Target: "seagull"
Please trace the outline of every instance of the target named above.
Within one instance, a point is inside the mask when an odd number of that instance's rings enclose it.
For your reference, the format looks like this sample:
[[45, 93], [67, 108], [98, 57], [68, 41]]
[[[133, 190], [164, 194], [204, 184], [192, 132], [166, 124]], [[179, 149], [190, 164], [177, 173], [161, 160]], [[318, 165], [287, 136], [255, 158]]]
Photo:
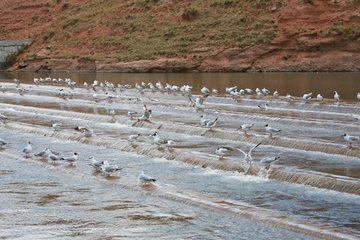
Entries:
[[166, 144], [169, 142], [166, 140], [164, 140], [160, 138], [159, 137], [157, 132], [156, 132], [152, 135], [150, 136], [153, 136], [153, 141], [156, 145], [157, 143], [157, 150], [161, 144]]
[[137, 140], [137, 138], [142, 134], [139, 134], [135, 135], [130, 135], [127, 140], [131, 143], [132, 146], [133, 144], [133, 142]]
[[86, 137], [90, 137], [93, 133], [94, 132], [92, 128], [89, 128], [91, 127], [87, 124], [84, 126], [77, 126], [75, 129], [75, 130], [83, 132]]
[[239, 91], [238, 93], [236, 89], [233, 91], [228, 92], [231, 93], [229, 94], [235, 97], [235, 98], [241, 95], [241, 94]]
[[360, 92], [358, 92], [357, 95], [357, 99], [360, 100]]
[[212, 93], [217, 94], [218, 94], [218, 90], [214, 88], [212, 88]]
[[346, 133], [342, 136], [344, 136], [344, 140], [348, 142], [349, 142], [349, 146], [347, 147], [351, 148], [352, 146], [352, 142], [358, 141], [359, 139], [359, 137], [351, 136]]
[[244, 134], [247, 135], [247, 130], [251, 130], [249, 129], [255, 125], [253, 124], [244, 124], [240, 126], [237, 130], [244, 130]]
[[57, 161], [61, 159], [57, 156], [51, 153], [46, 157], [53, 162], [51, 163], [54, 164], [55, 164], [56, 160]]
[[262, 143], [258, 143], [258, 144], [251, 148], [248, 152], [249, 153], [247, 153], [240, 149], [236, 149], [239, 151], [243, 153], [244, 155], [244, 159], [249, 162], [253, 161], [252, 160], [251, 154], [252, 150], [253, 150], [261, 144]]
[[133, 119], [133, 117], [136, 113], [137, 115], [137, 112], [128, 111], [127, 114], [129, 117], [130, 115], [130, 119]]
[[334, 99], [336, 100], [340, 100], [340, 98], [339, 94], [335, 91], [334, 92]]
[[203, 125], [207, 125], [205, 124], [211, 120], [209, 119], [204, 119], [206, 118], [202, 115], [200, 115], [200, 124]]
[[118, 96], [109, 95], [108, 91], [106, 94], [106, 99], [107, 97], [110, 101], [111, 100], [118, 97]]
[[324, 101], [324, 99], [321, 94], [318, 94], [317, 96], [317, 100]]
[[200, 92], [201, 90], [201, 94], [202, 93], [205, 95], [209, 93], [210, 93], [210, 91], [207, 87], [203, 86], [202, 85]]
[[49, 148], [47, 146], [44, 150], [36, 154], [33, 155], [35, 156], [42, 157], [44, 159], [51, 154], [51, 152]]
[[106, 176], [110, 176], [110, 174], [119, 170], [122, 170], [116, 165], [110, 165], [107, 160], [106, 160], [102, 162], [101, 171], [106, 174], [108, 175]]
[[74, 128], [76, 131], [83, 132], [85, 128], [87, 128], [88, 125], [87, 124], [84, 126], [78, 126]]
[[74, 162], [77, 161], [77, 155], [79, 155], [78, 153], [74, 152], [73, 156], [60, 158], [60, 160], [64, 160], [70, 163], [70, 165], [73, 165]]
[[268, 158], [264, 158], [259, 162], [263, 165], [266, 166], [265, 169], [269, 169], [271, 164], [272, 164], [278, 161], [280, 157], [270, 157]]
[[139, 118], [138, 121], [143, 120], [147, 120], [151, 117], [152, 111], [153, 110], [148, 110], [145, 104], [143, 108], [143, 113], [142, 117]]
[[263, 108], [261, 105], [259, 105], [257, 106], [261, 109], [267, 110], [268, 108], [268, 104], [266, 103], [265, 103]]
[[231, 93], [229, 92], [233, 91], [237, 89], [237, 86], [233, 86], [235, 87], [231, 87], [229, 88], [227, 87], [225, 88], [226, 92]]
[[217, 147], [217, 149], [215, 151], [216, 154], [219, 155], [219, 160], [222, 159], [225, 154], [227, 154], [228, 151], [233, 150], [235, 149], [228, 147]]
[[351, 114], [352, 117], [356, 120], [360, 120], [360, 115]]
[[174, 143], [174, 141], [172, 140], [165, 140], [168, 142], [165, 144], [168, 150], [172, 149], [172, 147]]
[[151, 183], [156, 181], [156, 179], [145, 175], [143, 170], [138, 177], [139, 182], [145, 184]]
[[205, 127], [210, 128], [209, 130], [210, 132], [215, 125], [216, 125], [218, 118], [216, 118], [216, 119], [211, 121], [211, 120], [205, 123]]
[[26, 153], [26, 156], [30, 157], [30, 153], [32, 150], [32, 142], [29, 141], [27, 146], [23, 149], [23, 152]]
[[5, 140], [0, 139], [0, 146], [1, 148], [6, 145], [7, 145], [7, 142], [3, 141]]
[[51, 125], [52, 129], [53, 127], [55, 131], [60, 130], [60, 128], [62, 125], [62, 123], [55, 123]]
[[263, 87], [262, 92], [266, 95], [270, 94], [270, 91], [268, 89], [264, 88]]
[[93, 156], [90, 156], [89, 159], [91, 165], [97, 170], [101, 170], [102, 164], [102, 163], [96, 160], [95, 159]]
[[149, 88], [152, 90], [156, 90], [156, 88], [152, 83], [148, 83]]
[[205, 96], [197, 97], [195, 101], [195, 103], [189, 96], [189, 99], [193, 107], [198, 108], [203, 108], [204, 105], [203, 104], [204, 99], [209, 95], [203, 95]]
[[136, 89], [140, 91], [144, 89], [144, 88], [137, 83], [136, 82], [135, 87]]
[[311, 93], [305, 94], [303, 95], [303, 99], [307, 100], [312, 98], [312, 91]]
[[4, 120], [9, 119], [7, 117], [1, 114], [0, 115], [0, 120]]
[[253, 90], [248, 88], [245, 88], [245, 91], [250, 94], [251, 93], [253, 93]]
[[290, 100], [294, 100], [295, 98], [288, 93], [287, 92], [286, 98], [288, 98]]
[[279, 94], [277, 90], [275, 90], [275, 92], [273, 94], [274, 97], [279, 97]]
[[274, 128], [270, 127], [267, 123], [265, 126], [266, 131], [270, 133], [270, 138], [272, 138], [272, 133], [278, 132], [282, 131], [281, 130]]

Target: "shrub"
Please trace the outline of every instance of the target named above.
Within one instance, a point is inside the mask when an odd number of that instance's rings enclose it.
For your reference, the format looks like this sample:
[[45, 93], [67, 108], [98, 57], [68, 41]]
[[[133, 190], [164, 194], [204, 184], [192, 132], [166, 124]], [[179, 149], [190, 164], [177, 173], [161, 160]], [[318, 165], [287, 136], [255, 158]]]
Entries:
[[14, 65], [15, 64], [17, 59], [17, 54], [15, 53], [11, 53], [13, 54], [8, 55], [6, 59], [6, 61], [4, 65], [4, 67], [5, 69], [10, 67]]

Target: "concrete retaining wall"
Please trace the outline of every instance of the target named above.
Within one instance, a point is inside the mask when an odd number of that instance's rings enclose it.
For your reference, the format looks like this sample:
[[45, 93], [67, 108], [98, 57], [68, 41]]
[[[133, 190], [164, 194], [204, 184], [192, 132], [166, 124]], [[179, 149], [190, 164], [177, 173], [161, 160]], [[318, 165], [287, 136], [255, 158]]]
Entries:
[[6, 60], [7, 56], [13, 53], [15, 53], [17, 54], [22, 48], [26, 46], [30, 46], [33, 42], [32, 40], [27, 40], [25, 41], [0, 41], [0, 69], [3, 67], [6, 62]]

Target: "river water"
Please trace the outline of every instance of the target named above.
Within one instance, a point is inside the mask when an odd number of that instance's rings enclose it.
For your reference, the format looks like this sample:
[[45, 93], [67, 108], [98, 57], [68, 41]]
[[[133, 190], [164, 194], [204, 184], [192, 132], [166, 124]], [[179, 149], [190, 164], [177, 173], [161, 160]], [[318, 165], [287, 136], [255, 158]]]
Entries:
[[[10, 143], [0, 150], [1, 201], [0, 208], [1, 238], [51, 239], [111, 239], [115, 238], [170, 239], [204, 238], [209, 239], [358, 239], [360, 235], [360, 153], [358, 140], [349, 149], [343, 135], [359, 136], [360, 124], [351, 114], [360, 114], [360, 104], [356, 97], [360, 84], [359, 73], [214, 73], [178, 74], [50, 73], [51, 78], [70, 78], [78, 84], [71, 88], [64, 84], [44, 83], [35, 86], [33, 79], [48, 76], [42, 73], [0, 73], [0, 84], [5, 88], [0, 94], [0, 113], [8, 117], [1, 125], [0, 138]], [[152, 91], [147, 88], [140, 92], [134, 88], [123, 90], [106, 87], [93, 89], [84, 87], [83, 82], [91, 83], [94, 79], [115, 84], [156, 83], [194, 86], [191, 95], [178, 92]], [[278, 90], [280, 97], [245, 94], [235, 99], [224, 90], [231, 86], [242, 88]], [[73, 166], [62, 160], [53, 165], [50, 160], [33, 156], [48, 146], [57, 156], [70, 156], [75, 152], [80, 154]], [[108, 176], [92, 168], [87, 160], [90, 156], [116, 164], [123, 169]], [[215, 88], [220, 92], [205, 98], [203, 107], [199, 109], [189, 106], [189, 97], [196, 100], [203, 85], [210, 89]], [[172, 150], [162, 145], [158, 150], [149, 135], [157, 131], [163, 139], [173, 140]], [[157, 179], [154, 185], [141, 185], [136, 178], [141, 171]], [[212, 119], [218, 118], [217, 124], [212, 131], [200, 125], [199, 115]], [[95, 131], [89, 138], [74, 130], [76, 126], [88, 123]], [[259, 162], [265, 157], [281, 157], [268, 171]], [[138, 121], [144, 104], [153, 111], [150, 121]], [[247, 151], [257, 143], [261, 143], [252, 153], [253, 163], [249, 164], [238, 149]], [[302, 99], [302, 95], [310, 92], [321, 93], [325, 101]], [[219, 145], [233, 148], [221, 160], [214, 152]], [[29, 140], [34, 144], [32, 154], [28, 158], [22, 151]], [[264, 127], [265, 123], [280, 130], [271, 139]], [[255, 124], [246, 135], [236, 128], [245, 123]], [[125, 139], [132, 134], [142, 134], [133, 146]], [[128, 109], [139, 112], [133, 120], [127, 116]], [[50, 125], [57, 122], [63, 123], [59, 131], [52, 129]], [[340, 93], [341, 101], [333, 100], [333, 91]], [[296, 98], [290, 101], [283, 96], [288, 93]], [[71, 96], [59, 96], [60, 88]], [[111, 100], [106, 97], [106, 93], [117, 97]], [[268, 104], [268, 109], [260, 109], [264, 104]], [[20, 83], [15, 83], [14, 78], [21, 79]], [[24, 91], [16, 90], [16, 84]], [[92, 98], [94, 93], [98, 95], [97, 99]], [[115, 116], [109, 113], [115, 109]]]

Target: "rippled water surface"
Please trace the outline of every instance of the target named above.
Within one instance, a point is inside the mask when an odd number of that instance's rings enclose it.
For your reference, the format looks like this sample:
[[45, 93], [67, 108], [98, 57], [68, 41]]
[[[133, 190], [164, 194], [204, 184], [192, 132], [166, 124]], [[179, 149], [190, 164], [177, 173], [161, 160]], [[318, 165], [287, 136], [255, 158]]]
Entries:
[[[241, 74], [235, 73], [199, 74], [101, 74], [79, 73], [49, 73], [51, 78], [70, 78], [77, 83], [76, 87], [46, 82], [35, 86], [34, 77], [45, 78], [47, 74], [33, 73], [0, 73], [3, 90], [0, 94], [0, 113], [9, 118], [0, 124], [0, 138], [8, 143], [0, 152], [1, 203], [0, 208], [1, 238], [53, 239], [76, 238], [82, 239], [129, 238], [183, 239], [188, 238], [227, 239], [309, 239], [317, 238], [338, 239], [358, 239], [360, 235], [360, 157], [359, 141], [355, 141], [349, 149], [342, 134], [359, 135], [360, 123], [352, 114], [360, 115], [360, 104], [356, 97], [360, 84], [359, 73], [283, 73]], [[118, 84], [154, 83], [159, 82], [180, 85], [193, 85], [192, 93], [143, 90], [117, 88]], [[277, 98], [270, 95], [261, 97], [254, 94], [246, 94], [236, 98], [225, 92], [225, 88], [230, 86], [253, 89], [267, 87], [272, 93], [276, 88], [281, 96]], [[33, 155], [48, 146], [56, 156], [66, 157], [78, 152], [78, 159], [73, 166], [63, 160], [55, 163]], [[117, 165], [122, 169], [108, 176], [92, 168], [88, 160], [90, 156]], [[194, 100], [199, 97], [201, 85], [220, 90], [217, 95], [209, 94], [201, 108], [189, 107], [189, 97]], [[90, 83], [94, 80], [114, 82], [116, 88], [104, 87], [91, 88], [82, 86], [84, 82]], [[173, 140], [172, 148], [162, 145], [157, 148], [150, 135], [157, 131], [162, 139]], [[200, 114], [210, 119], [219, 118], [212, 132], [200, 124]], [[136, 180], [141, 171], [157, 179], [156, 184], [144, 185]], [[259, 161], [268, 157], [281, 157], [268, 171]], [[309, 92], [320, 93], [325, 97], [325, 101], [302, 99], [302, 95]], [[73, 129], [87, 124], [95, 131], [90, 138]], [[141, 115], [144, 104], [152, 111], [150, 121], [136, 121]], [[262, 143], [252, 153], [253, 162], [246, 162], [240, 149], [246, 152], [258, 143]], [[265, 130], [265, 123], [282, 131], [273, 134], [272, 139]], [[218, 146], [228, 147], [229, 151], [220, 159], [215, 151]], [[246, 136], [238, 127], [244, 123], [254, 124]], [[28, 141], [33, 142], [33, 149], [29, 158], [23, 151]], [[130, 134], [142, 134], [133, 145], [126, 140]], [[129, 109], [138, 112], [133, 120], [126, 114]], [[340, 102], [333, 99], [334, 89], [342, 96]], [[63, 123], [58, 132], [50, 126], [54, 123]], [[290, 101], [283, 96], [288, 92], [296, 98]], [[59, 95], [60, 90], [72, 93], [65, 96]], [[109, 101], [106, 93], [117, 97]], [[15, 83], [14, 78], [20, 79], [21, 83]], [[258, 108], [266, 104], [268, 109]], [[115, 109], [115, 116], [109, 113]]]

